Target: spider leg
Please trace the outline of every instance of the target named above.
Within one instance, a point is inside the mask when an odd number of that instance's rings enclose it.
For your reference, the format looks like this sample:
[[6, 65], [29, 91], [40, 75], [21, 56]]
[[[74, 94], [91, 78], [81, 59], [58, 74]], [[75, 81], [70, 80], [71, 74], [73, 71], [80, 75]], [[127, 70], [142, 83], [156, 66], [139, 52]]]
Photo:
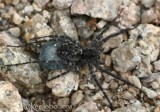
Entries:
[[26, 62], [22, 63], [10, 64], [2, 65], [5, 66], [9, 66], [7, 67], [12, 66], [17, 66], [26, 64], [35, 63], [39, 63], [39, 61], [34, 61], [30, 62]]
[[50, 81], [60, 77], [65, 75], [69, 73], [71, 71], [66, 71], [62, 73], [54, 77], [53, 77], [47, 81]]
[[21, 63], [11, 64], [7, 64], [3, 65], [3, 63], [1, 64], [0, 65], [5, 66], [9, 66], [7, 67], [12, 66], [17, 66], [26, 64], [37, 63], [52, 63], [50, 62], [55, 63], [60, 62], [62, 61], [57, 61], [53, 60], [45, 61], [36, 60], [36, 61], [25, 62]]
[[97, 45], [98, 41], [102, 38], [104, 33], [110, 28], [108, 24], [106, 24], [103, 28], [103, 29], [99, 35], [91, 42], [91, 46], [93, 46]]
[[15, 45], [6, 45], [6, 47], [25, 47], [34, 43], [35, 43], [48, 42], [45, 40], [40, 40], [42, 41], [38, 41], [27, 43], [20, 45], [15, 46], [17, 45], [13, 46]]
[[122, 29], [118, 32], [116, 33], [111, 34], [108, 36], [100, 40], [98, 44], [101, 46], [102, 44], [111, 38], [119, 35], [124, 33], [137, 27], [138, 25], [138, 24], [130, 28]]
[[88, 67], [89, 65], [89, 69], [91, 73], [91, 76], [94, 80], [102, 92], [105, 98], [108, 100], [111, 110], [113, 110], [113, 105], [112, 105], [110, 100], [106, 93], [104, 91], [99, 81], [98, 81], [94, 71], [93, 72], [93, 68], [89, 63]]
[[[6, 45], [6, 47], [25, 47], [29, 45], [31, 45], [35, 43], [37, 43], [41, 44], [42, 42], [46, 42], [54, 40], [54, 37], [52, 37], [56, 35], [49, 35], [51, 36], [47, 36], [36, 38], [31, 39], [30, 38], [31, 42], [20, 45], [15, 46], [17, 45], [13, 46], [15, 45]], [[45, 38], [47, 38], [47, 40], [42, 40]]]
[[118, 76], [119, 75], [116, 75], [109, 70], [107, 70], [103, 68], [99, 65], [96, 65], [95, 63], [96, 68], [98, 68], [101, 72], [106, 73], [111, 76], [125, 83], [126, 84], [130, 85], [138, 89], [142, 92], [144, 91], [140, 88], [139, 88], [133, 84], [123, 78]]
[[51, 38], [52, 39], [57, 35], [48, 35], [50, 36], [46, 36], [35, 38], [29, 39], [33, 41], [36, 40], [34, 41], [46, 38]]
[[[106, 37], [101, 40], [100, 40], [99, 44], [100, 46], [109, 39], [116, 36], [124, 33], [135, 28], [140, 24], [142, 20], [141, 21], [141, 16], [140, 19], [138, 23], [134, 25], [130, 28], [122, 29], [118, 32], [113, 34], [110, 34], [110, 35]], [[141, 3], [140, 8], [140, 15], [142, 15], [142, 12], [143, 6]], [[122, 9], [119, 14], [120, 15], [124, 9]], [[113, 20], [115, 21], [118, 17], [118, 16]]]
[[[96, 37], [97, 38], [93, 40], [91, 44], [91, 46], [93, 46], [94, 47], [97, 43], [103, 36], [103, 35], [110, 27], [107, 23], [106, 24], [103, 28], [103, 29], [100, 34]], [[116, 20], [121, 14], [124, 9], [121, 9], [117, 16], [113, 21], [117, 21]]]

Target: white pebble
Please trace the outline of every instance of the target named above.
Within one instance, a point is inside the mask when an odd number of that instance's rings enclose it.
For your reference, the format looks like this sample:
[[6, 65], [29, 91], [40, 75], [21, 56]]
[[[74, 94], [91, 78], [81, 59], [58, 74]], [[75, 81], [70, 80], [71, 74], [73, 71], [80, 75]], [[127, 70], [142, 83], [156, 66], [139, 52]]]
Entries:
[[154, 91], [150, 89], [143, 86], [142, 85], [142, 90], [146, 93], [149, 98], [154, 99], [156, 96], [157, 98], [157, 93]]
[[21, 24], [22, 20], [23, 22], [23, 16], [22, 18], [19, 14], [15, 13], [14, 12], [13, 18], [13, 22], [18, 25]]
[[18, 37], [20, 36], [20, 29], [17, 27], [13, 27], [15, 28], [10, 28], [9, 31], [13, 36]]
[[141, 83], [138, 77], [134, 76], [129, 76], [128, 78], [130, 83], [131, 83], [137, 87], [140, 88], [142, 87]]

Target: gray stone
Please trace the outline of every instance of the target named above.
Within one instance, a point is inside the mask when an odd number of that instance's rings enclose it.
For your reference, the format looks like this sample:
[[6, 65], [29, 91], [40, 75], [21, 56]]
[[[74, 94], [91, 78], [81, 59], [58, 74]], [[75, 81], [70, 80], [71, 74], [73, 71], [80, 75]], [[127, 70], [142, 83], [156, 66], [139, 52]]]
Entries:
[[6, 111], [4, 112], [21, 112], [23, 111], [22, 100], [20, 95], [17, 89], [14, 85], [11, 85], [13, 84], [7, 81], [0, 81], [0, 110], [2, 109]]
[[157, 17], [155, 21], [156, 24], [160, 24], [160, 1], [158, 0], [155, 2], [155, 6], [154, 9], [155, 7], [155, 12]]
[[92, 95], [92, 99], [95, 101], [96, 100], [102, 100], [103, 98], [103, 94], [100, 90], [99, 92], [95, 93], [93, 97]]
[[107, 20], [113, 20], [117, 15], [119, 6], [121, 5], [122, 1], [123, 0], [119, 0], [117, 3], [117, 0], [101, 0], [97, 1], [93, 0], [75, 0], [72, 5], [71, 8], [71, 14], [78, 14], [83, 15], [85, 14], [94, 18], [101, 18]]
[[103, 28], [106, 24], [106, 21], [102, 20], [101, 21], [97, 23], [97, 28], [99, 29]]
[[151, 85], [153, 89], [157, 89], [158, 90], [160, 86], [160, 84], [157, 82], [159, 81], [155, 81], [151, 83]]
[[74, 110], [74, 112], [99, 112], [98, 108], [97, 107], [96, 103], [92, 102], [85, 102], [85, 103], [81, 105]]
[[128, 78], [129, 82], [136, 86], [136, 87], [141, 88], [142, 86], [140, 81], [138, 77], [134, 76], [129, 76]]
[[150, 23], [154, 21], [157, 17], [156, 12], [155, 14], [154, 8], [150, 8], [150, 9], [143, 12], [141, 18], [141, 22], [144, 23]]
[[[111, 49], [115, 48], [119, 46], [123, 40], [123, 35], [119, 35], [117, 36], [116, 36], [112, 38], [111, 38], [105, 42], [104, 43], [102, 46], [103, 49], [104, 47], [104, 52], [106, 52], [110, 50]], [[111, 34], [112, 34], [116, 33], [120, 30], [114, 26], [110, 26], [110, 28], [103, 34], [103, 38], [104, 38], [110, 35]]]
[[121, 11], [120, 15], [116, 21], [120, 24], [117, 25], [120, 26], [122, 28], [129, 28], [136, 24], [140, 21], [140, 7], [131, 1], [129, 1], [126, 5], [122, 6], [120, 10], [122, 10], [122, 13]]
[[93, 30], [87, 25], [87, 18], [85, 17], [80, 17], [82, 18], [79, 17], [77, 18], [73, 18], [73, 21], [75, 25], [77, 28], [79, 37], [81, 37], [81, 39], [87, 39], [93, 34]]
[[13, 17], [13, 21], [15, 24], [20, 25], [22, 23], [23, 19], [24, 18], [17, 13], [14, 13]]
[[140, 64], [138, 64], [136, 68], [133, 72], [133, 74], [137, 75], [139, 77], [147, 77], [151, 75], [152, 73], [151, 74], [152, 67], [150, 62], [150, 60], [151, 62], [150, 57], [145, 57], [141, 56], [142, 58], [142, 60]]
[[[54, 79], [46, 83], [48, 87], [52, 89], [52, 94], [56, 96], [63, 97], [68, 96], [71, 92], [73, 90], [77, 90], [78, 88], [79, 82], [79, 78], [78, 74], [77, 74], [70, 72], [64, 76]], [[50, 78], [51, 76], [53, 77], [58, 75], [64, 72], [64, 70], [60, 71], [56, 70], [58, 71], [54, 71], [54, 72], [52, 71], [48, 74]]]
[[13, 27], [15, 28], [10, 28], [9, 31], [11, 34], [12, 35], [15, 37], [19, 37], [20, 35], [20, 29], [17, 27]]
[[31, 38], [34, 38], [35, 36], [36, 33], [36, 38], [46, 36], [52, 35], [50, 34], [54, 31], [50, 28], [51, 27], [47, 25], [48, 19], [47, 21], [48, 17], [48, 16], [46, 17], [39, 14], [34, 15], [31, 19], [30, 19], [27, 21], [26, 22], [23, 26], [23, 28], [25, 32], [24, 39], [27, 41], [25, 42], [29, 42]]
[[76, 40], [78, 40], [78, 36], [76, 28], [70, 17], [68, 15], [68, 11], [64, 12], [66, 11], [62, 11], [56, 10], [58, 11], [55, 11], [53, 15], [54, 15], [52, 18], [53, 23], [52, 26], [55, 31], [57, 35], [66, 35]]
[[76, 105], [81, 101], [83, 101], [81, 100], [85, 97], [84, 96], [82, 91], [76, 91], [72, 96], [71, 101], [73, 106]]
[[[2, 77], [6, 80], [6, 79], [10, 81], [11, 82], [15, 83], [15, 86], [24, 94], [22, 95], [27, 95], [31, 94], [35, 92], [44, 92], [44, 89], [45, 85], [39, 85], [37, 84], [42, 83], [42, 81], [40, 77], [41, 73], [39, 64], [37, 63], [32, 63], [30, 64], [25, 64], [17, 66], [10, 66], [2, 67], [0, 72]], [[0, 35], [1, 44], [0, 49], [0, 58], [2, 61], [2, 63], [6, 65], [11, 64], [23, 63], [28, 62], [35, 61], [35, 59], [30, 56], [26, 51], [23, 51], [22, 47], [17, 48], [13, 47], [7, 47], [4, 45], [10, 45], [15, 46], [20, 45], [20, 41], [16, 38], [12, 36], [5, 32], [1, 32]]]
[[58, 103], [57, 104], [62, 106], [63, 105], [69, 105], [70, 104], [70, 100], [71, 99], [67, 98], [63, 97], [65, 98], [60, 98], [58, 99]]
[[126, 92], [122, 94], [122, 96], [123, 98], [131, 101], [131, 100], [135, 98], [135, 96], [129, 92], [127, 90]]
[[158, 60], [154, 62], [153, 61], [154, 69], [160, 71], [160, 60]]
[[25, 6], [23, 12], [25, 14], [26, 14], [30, 15], [34, 10], [32, 5], [28, 5], [30, 6]]
[[110, 66], [112, 62], [111, 57], [110, 55], [106, 55], [105, 64], [106, 66]]
[[141, 58], [139, 52], [135, 47], [135, 42], [134, 40], [130, 40], [126, 42], [125, 42], [118, 47], [118, 48], [113, 50], [111, 54], [112, 60], [113, 60], [114, 68], [118, 71], [123, 72], [127, 72], [125, 71], [131, 70], [137, 65], [141, 62]]
[[142, 85], [142, 89], [146, 94], [149, 98], [153, 99], [157, 97], [158, 95], [155, 91], [143, 86]]
[[155, 2], [155, 0], [142, 0], [142, 4], [146, 7], [148, 8], [152, 6]]
[[137, 49], [141, 55], [142, 61], [143, 62], [138, 65], [136, 71], [135, 69], [135, 74], [139, 75], [138, 76], [138, 77], [142, 77], [147, 76], [150, 74], [152, 74], [151, 72], [152, 68], [151, 63], [152, 62], [156, 60], [157, 60], [159, 54], [160, 38], [159, 39], [160, 35], [160, 28], [150, 24], [142, 24], [140, 25], [136, 28], [135, 29], [130, 31], [130, 37], [128, 38], [131, 38], [137, 41], [138, 48]]
[[34, 0], [34, 4], [35, 2], [39, 8], [41, 8], [46, 5], [49, 1], [50, 0]]
[[74, 0], [53, 0], [52, 3], [55, 8], [60, 9], [64, 9], [70, 7]]
[[127, 106], [129, 107], [124, 107], [117, 109], [111, 112], [146, 112], [145, 108], [144, 108], [140, 106]]
[[12, 0], [12, 4], [15, 5], [17, 5], [18, 4], [20, 0]]

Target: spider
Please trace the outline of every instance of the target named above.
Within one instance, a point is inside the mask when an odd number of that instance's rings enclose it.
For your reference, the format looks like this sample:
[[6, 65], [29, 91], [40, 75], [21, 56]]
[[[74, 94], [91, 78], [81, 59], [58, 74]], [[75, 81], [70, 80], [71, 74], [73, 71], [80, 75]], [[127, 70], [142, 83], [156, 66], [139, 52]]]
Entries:
[[[100, 61], [100, 55], [103, 51], [102, 45], [105, 42], [109, 39], [116, 36], [121, 34], [127, 31], [131, 30], [136, 27], [123, 29], [116, 33], [111, 34], [108, 36], [104, 38], [103, 37], [103, 33], [107, 31], [109, 28], [108, 24], [107, 26], [106, 24], [103, 29], [99, 35], [91, 42], [89, 47], [85, 47], [81, 45], [78, 41], [74, 40], [70, 37], [66, 36], [51, 36], [51, 38], [49, 42], [48, 42], [40, 48], [39, 60], [37, 61], [21, 63], [5, 65], [3, 66], [16, 66], [24, 64], [33, 63], [38, 63], [44, 68], [50, 70], [57, 70], [66, 69], [67, 71], [60, 74], [48, 80], [48, 81], [53, 80], [57, 78], [65, 75], [71, 71], [76, 72], [77, 72], [87, 65], [90, 71], [90, 74], [103, 94], [106, 99], [108, 100], [110, 108], [113, 110], [114, 109], [112, 104], [97, 78], [94, 69], [94, 67], [98, 69], [100, 72], [105, 73], [125, 83], [126, 84], [134, 86], [136, 89], [137, 87], [128, 81], [117, 75], [112, 73], [111, 71], [106, 69], [104, 63]], [[36, 41], [23, 45], [29, 45], [33, 43], [37, 43], [41, 41], [36, 40]], [[7, 45], [7, 47], [19, 47], [22, 45], [18, 46], [13, 46]], [[138, 88], [141, 92], [142, 90]], [[43, 38], [47, 38], [45, 37], [40, 37]]]

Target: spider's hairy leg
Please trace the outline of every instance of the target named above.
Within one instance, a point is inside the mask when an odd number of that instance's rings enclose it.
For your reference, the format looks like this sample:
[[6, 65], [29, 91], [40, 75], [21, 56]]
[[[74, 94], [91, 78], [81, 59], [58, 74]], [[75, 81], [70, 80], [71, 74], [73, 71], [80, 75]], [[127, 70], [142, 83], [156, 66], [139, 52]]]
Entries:
[[65, 75], [69, 73], [71, 71], [66, 71], [62, 73], [49, 79], [47, 80], [50, 81], [60, 77]]
[[106, 37], [100, 40], [99, 43], [101, 45], [105, 42], [111, 38], [119, 35], [131, 30], [137, 27], [139, 25], [137, 24], [135, 25], [134, 26], [130, 28], [122, 29], [118, 32], [117, 33], [113, 33]]
[[50, 60], [48, 61], [43, 60], [45, 61], [36, 60], [34, 61], [25, 62], [21, 63], [9, 64], [4, 64], [6, 65], [2, 64], [2, 66], [4, 66], [8, 67], [12, 66], [16, 66], [28, 64], [35, 63], [56, 63], [61, 61]]
[[96, 46], [98, 42], [103, 36], [103, 35], [110, 27], [107, 23], [103, 28], [103, 29], [97, 37], [96, 35], [96, 38], [91, 42], [91, 46]]
[[29, 62], [20, 63], [12, 64], [7, 64], [2, 66], [9, 66], [7, 67], [12, 66], [16, 66], [28, 64], [35, 63], [39, 63], [39, 61], [33, 61]]
[[46, 36], [35, 38], [30, 39], [30, 40], [35, 41], [47, 38], [50, 39], [48, 38], [52, 39], [57, 35], [48, 35], [50, 36]]
[[133, 84], [121, 77], [117, 75], [116, 75], [109, 70], [104, 69], [104, 68], [99, 65], [95, 65], [97, 69], [99, 69], [101, 72], [106, 73], [111, 76], [125, 83], [126, 84], [130, 85], [138, 89], [142, 92], [144, 91], [140, 88], [139, 88]]
[[105, 98], [108, 100], [111, 110], [113, 110], [113, 106], [109, 98], [105, 92], [104, 91], [101, 85], [96, 76], [95, 72], [93, 71], [93, 67], [89, 64], [88, 66], [91, 73], [91, 76], [94, 80], [98, 86], [99, 88], [102, 92]]
[[32, 43], [37, 43], [48, 42], [46, 40], [42, 40], [40, 41], [36, 41], [28, 43], [27, 43], [20, 45], [6, 45], [6, 47], [24, 47], [34, 44]]
[[[110, 26], [106, 23], [106, 24], [103, 28], [103, 29], [97, 37], [92, 41], [91, 46], [96, 46], [98, 41], [100, 41], [100, 40], [103, 36], [104, 33], [108, 30], [109, 30]], [[124, 9], [121, 9], [117, 16], [113, 21], [116, 21], [121, 14]]]
[[[22, 44], [23, 45], [6, 45], [6, 47], [24, 47], [34, 44], [34, 43], [41, 44], [41, 43], [50, 41], [54, 39], [55, 35], [48, 35], [50, 36], [45, 36], [31, 39], [30, 38], [31, 42]], [[46, 38], [46, 40], [42, 40], [45, 39]]]

